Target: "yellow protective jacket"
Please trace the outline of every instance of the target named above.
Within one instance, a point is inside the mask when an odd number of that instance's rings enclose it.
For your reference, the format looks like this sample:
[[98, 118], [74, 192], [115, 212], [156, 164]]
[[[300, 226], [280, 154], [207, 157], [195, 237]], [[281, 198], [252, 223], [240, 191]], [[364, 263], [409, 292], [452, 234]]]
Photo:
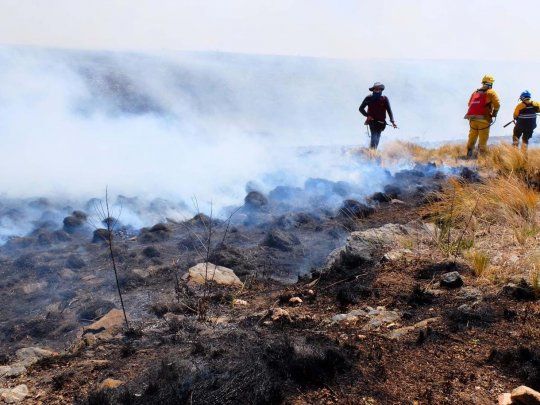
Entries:
[[525, 102], [520, 102], [515, 108], [513, 116], [515, 120], [519, 118], [521, 119], [526, 118], [524, 119], [531, 118], [536, 118], [536, 113], [540, 112], [540, 103], [532, 100], [529, 104], [523, 103]]
[[[485, 90], [487, 101], [486, 99], [486, 104], [489, 114], [486, 114], [483, 118], [475, 116], [465, 116], [465, 118], [473, 120], [477, 120], [482, 119], [488, 122], [492, 122], [491, 121], [492, 116], [497, 115], [497, 113], [500, 108], [500, 100], [498, 94], [491, 88], [486, 90]], [[472, 93], [469, 101], [469, 105], [474, 95], [478, 91], [484, 91], [480, 89]]]

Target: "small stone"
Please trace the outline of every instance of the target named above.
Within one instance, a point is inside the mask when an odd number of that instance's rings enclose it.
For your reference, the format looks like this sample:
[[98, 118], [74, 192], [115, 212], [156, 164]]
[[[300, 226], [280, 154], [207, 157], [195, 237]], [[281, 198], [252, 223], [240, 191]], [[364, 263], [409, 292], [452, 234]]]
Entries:
[[303, 302], [301, 298], [294, 296], [296, 297], [292, 297], [289, 299], [289, 303], [292, 305], [299, 305]]
[[282, 321], [291, 321], [291, 319], [290, 315], [288, 311], [278, 307], [272, 310], [271, 319], [273, 322]]
[[199, 284], [203, 284], [207, 281], [222, 285], [238, 286], [240, 287], [244, 285], [232, 270], [226, 267], [220, 266], [210, 263], [199, 263], [189, 269], [186, 277], [188, 282]]
[[458, 288], [462, 286], [464, 284], [459, 272], [455, 271], [447, 273], [446, 273], [441, 276], [440, 284], [442, 287], [451, 288]]
[[6, 403], [17, 403], [23, 401], [29, 393], [27, 386], [22, 384], [10, 389], [8, 388], [4, 389], [0, 389], [0, 398]]
[[108, 378], [101, 382], [100, 386], [99, 386], [101, 390], [108, 389], [114, 389], [125, 383], [123, 381], [110, 378]]
[[310, 296], [314, 296], [315, 294], [314, 290], [310, 289], [306, 291], [306, 294]]
[[540, 405], [540, 393], [526, 386], [519, 386], [511, 392], [511, 397], [512, 401], [520, 404], [527, 405]]
[[248, 302], [244, 300], [240, 299], [234, 299], [233, 302], [233, 306], [247, 306], [248, 304]]

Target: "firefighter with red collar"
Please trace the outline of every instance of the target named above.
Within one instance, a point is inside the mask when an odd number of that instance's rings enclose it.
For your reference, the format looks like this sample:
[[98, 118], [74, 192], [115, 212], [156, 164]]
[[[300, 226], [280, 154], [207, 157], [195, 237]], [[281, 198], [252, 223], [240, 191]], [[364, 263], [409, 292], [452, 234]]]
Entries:
[[366, 117], [365, 125], [369, 125], [371, 135], [370, 148], [377, 149], [382, 131], [384, 131], [386, 127], [386, 114], [388, 114], [393, 127], [397, 128], [390, 105], [390, 103], [387, 97], [382, 95], [382, 93], [385, 88], [384, 84], [377, 82], [369, 89], [373, 94], [366, 96], [359, 108], [360, 113]]
[[469, 100], [467, 113], [464, 118], [469, 120], [470, 128], [467, 146], [467, 156], [471, 158], [478, 139], [478, 150], [482, 153], [487, 150], [487, 143], [489, 136], [490, 127], [497, 115], [500, 105], [499, 98], [497, 94], [492, 88], [494, 81], [493, 75], [485, 75], [482, 80], [482, 87], [475, 91], [471, 96]]
[[520, 102], [515, 108], [513, 116], [515, 121], [515, 125], [513, 133], [513, 146], [518, 147], [520, 138], [522, 138], [522, 143], [521, 148], [523, 152], [527, 151], [529, 139], [531, 138], [536, 127], [536, 116], [540, 111], [540, 103], [531, 100], [531, 93], [526, 90], [520, 94]]

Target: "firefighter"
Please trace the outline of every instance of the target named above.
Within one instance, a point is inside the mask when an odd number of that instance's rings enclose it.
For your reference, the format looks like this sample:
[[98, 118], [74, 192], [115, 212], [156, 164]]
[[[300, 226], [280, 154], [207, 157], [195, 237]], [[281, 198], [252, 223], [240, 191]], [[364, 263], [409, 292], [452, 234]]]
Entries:
[[468, 105], [468, 111], [464, 118], [469, 120], [470, 129], [467, 147], [467, 156], [471, 158], [478, 139], [478, 150], [482, 153], [487, 150], [487, 143], [489, 136], [490, 127], [497, 115], [500, 105], [499, 98], [497, 94], [492, 88], [495, 79], [490, 75], [485, 75], [482, 80], [482, 87], [475, 91], [471, 96]]
[[365, 98], [359, 108], [360, 113], [366, 117], [365, 125], [369, 125], [371, 135], [370, 148], [377, 149], [382, 131], [384, 131], [386, 127], [386, 114], [388, 114], [393, 127], [397, 128], [390, 105], [390, 103], [387, 97], [382, 95], [382, 93], [385, 88], [384, 84], [377, 82], [368, 90], [372, 92], [372, 94], [365, 97]]
[[522, 143], [521, 148], [524, 153], [527, 149], [529, 140], [532, 136], [533, 132], [536, 127], [536, 114], [540, 112], [540, 103], [531, 100], [531, 93], [526, 90], [520, 94], [520, 102], [515, 108], [513, 116], [516, 124], [515, 125], [513, 133], [513, 145], [518, 147], [520, 138], [522, 138]]

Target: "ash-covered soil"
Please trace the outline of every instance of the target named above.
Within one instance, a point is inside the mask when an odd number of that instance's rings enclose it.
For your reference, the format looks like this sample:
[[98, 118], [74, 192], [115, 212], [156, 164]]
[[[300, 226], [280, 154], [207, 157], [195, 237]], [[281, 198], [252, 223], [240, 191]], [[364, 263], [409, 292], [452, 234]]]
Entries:
[[[48, 348], [59, 353], [29, 364], [23, 372], [0, 378], [0, 388], [27, 385], [26, 403], [136, 404], [221, 403], [361, 403], [493, 404], [498, 394], [521, 384], [540, 389], [539, 305], [525, 285], [506, 288], [478, 284], [467, 265], [444, 258], [430, 246], [430, 229], [418, 212], [447, 177], [431, 164], [388, 176], [388, 186], [361, 202], [350, 198], [355, 186], [323, 180], [309, 180], [303, 189], [279, 187], [266, 195], [253, 191], [247, 194], [243, 207], [231, 208], [231, 220], [215, 219], [202, 213], [184, 222], [168, 221], [138, 231], [118, 225], [114, 233], [114, 254], [119, 266], [119, 279], [131, 329], [122, 328], [122, 319], [107, 323], [113, 309], [121, 309], [103, 230], [94, 232], [87, 224], [85, 212], [73, 212], [61, 227], [39, 227], [25, 237], [13, 238], [0, 249], [0, 366], [17, 364], [17, 350], [26, 347]], [[211, 263], [232, 269], [242, 282], [242, 287], [223, 286], [212, 282], [197, 286], [186, 279], [189, 268], [208, 259]], [[479, 181], [475, 172], [455, 170], [468, 181]], [[328, 200], [340, 198], [340, 209], [329, 209]], [[298, 209], [297, 200], [307, 201], [309, 208]], [[458, 271], [459, 281], [447, 274]]]

